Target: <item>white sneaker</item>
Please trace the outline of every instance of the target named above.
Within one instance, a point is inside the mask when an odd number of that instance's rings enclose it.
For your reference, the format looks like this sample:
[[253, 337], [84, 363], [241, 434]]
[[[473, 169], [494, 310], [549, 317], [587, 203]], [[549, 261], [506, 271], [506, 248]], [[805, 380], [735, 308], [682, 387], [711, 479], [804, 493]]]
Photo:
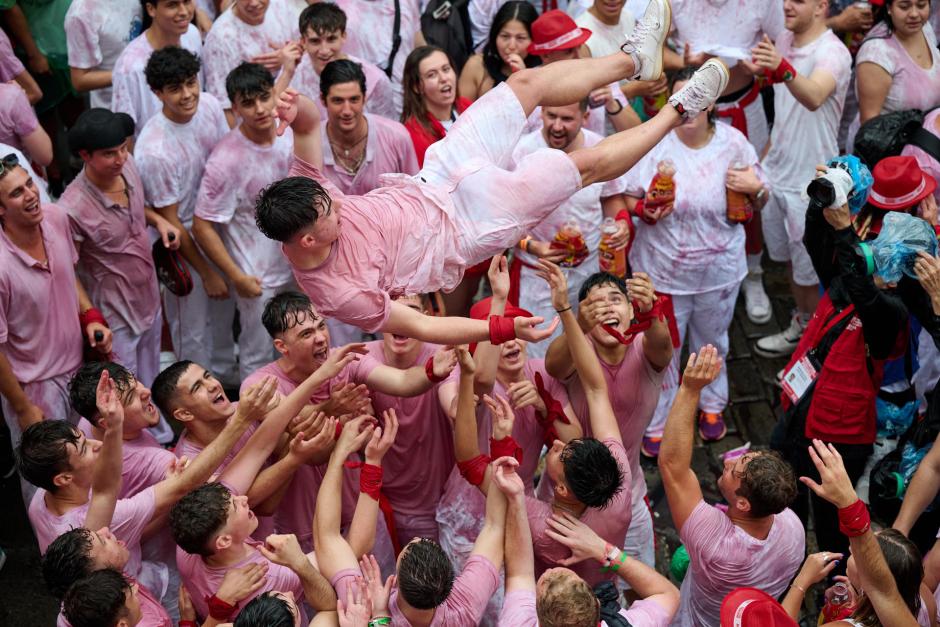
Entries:
[[643, 15], [636, 23], [634, 30], [626, 37], [626, 41], [621, 47], [622, 51], [631, 56], [636, 64], [636, 74], [630, 79], [635, 80], [651, 81], [659, 79], [663, 71], [663, 47], [671, 27], [671, 6], [669, 0], [650, 0], [646, 10]]
[[744, 280], [742, 284], [742, 290], [744, 294], [745, 300], [746, 311], [748, 319], [755, 324], [765, 324], [771, 319], [772, 313], [770, 300], [765, 290], [761, 274], [749, 274]]
[[779, 333], [761, 338], [755, 345], [755, 353], [763, 357], [772, 358], [785, 357], [791, 355], [797, 346], [800, 340], [805, 327], [800, 320], [799, 314], [795, 313], [788, 328]]
[[713, 104], [724, 90], [729, 80], [729, 71], [726, 65], [718, 58], [711, 58], [702, 65], [682, 88], [671, 96], [668, 100], [685, 119], [693, 118]]

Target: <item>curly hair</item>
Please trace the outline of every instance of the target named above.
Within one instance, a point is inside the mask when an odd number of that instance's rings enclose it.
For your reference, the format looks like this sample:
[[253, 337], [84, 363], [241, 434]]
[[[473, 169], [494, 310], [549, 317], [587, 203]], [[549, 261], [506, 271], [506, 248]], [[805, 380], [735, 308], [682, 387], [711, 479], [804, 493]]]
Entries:
[[747, 499], [751, 506], [751, 514], [755, 519], [780, 513], [794, 501], [797, 495], [797, 486], [796, 477], [792, 467], [776, 451], [762, 451], [750, 457], [742, 472], [737, 475], [741, 481], [737, 494]]
[[170, 512], [170, 528], [175, 542], [187, 553], [200, 555], [206, 557], [215, 553], [209, 547], [209, 541], [226, 523], [229, 515], [231, 503], [231, 492], [223, 484], [216, 482], [202, 485], [190, 492], [174, 505]]
[[182, 85], [190, 79], [198, 76], [201, 66], [201, 62], [198, 56], [187, 50], [178, 46], [167, 46], [152, 53], [145, 67], [144, 72], [147, 83], [151, 90], [158, 91], [171, 86]]
[[554, 570], [543, 575], [541, 579], [542, 589], [536, 600], [536, 609], [539, 625], [543, 627], [595, 627], [600, 621], [600, 606], [593, 590], [582, 578], [575, 576], [571, 571]]

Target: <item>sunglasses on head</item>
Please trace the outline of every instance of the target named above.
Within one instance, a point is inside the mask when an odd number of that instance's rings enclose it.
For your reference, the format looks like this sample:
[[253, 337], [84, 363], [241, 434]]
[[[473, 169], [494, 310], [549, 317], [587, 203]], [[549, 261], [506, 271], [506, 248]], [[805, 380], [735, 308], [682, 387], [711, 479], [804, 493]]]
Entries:
[[15, 167], [19, 165], [19, 159], [15, 154], [11, 153], [2, 158], [0, 161], [0, 176], [11, 170]]

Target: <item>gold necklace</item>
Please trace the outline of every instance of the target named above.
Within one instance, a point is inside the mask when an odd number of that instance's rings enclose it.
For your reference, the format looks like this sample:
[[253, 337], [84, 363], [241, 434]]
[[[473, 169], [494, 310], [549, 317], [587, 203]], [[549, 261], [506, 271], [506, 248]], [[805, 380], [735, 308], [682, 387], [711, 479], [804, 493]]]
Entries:
[[[328, 141], [334, 156], [334, 160], [349, 174], [356, 174], [363, 163], [366, 155], [366, 150], [364, 147], [358, 156], [350, 159], [350, 152], [360, 146], [368, 137], [368, 125], [364, 135], [348, 146], [342, 146], [337, 143], [331, 135], [329, 125], [327, 125], [327, 131]], [[340, 150], [342, 150], [342, 157], [340, 157]]]

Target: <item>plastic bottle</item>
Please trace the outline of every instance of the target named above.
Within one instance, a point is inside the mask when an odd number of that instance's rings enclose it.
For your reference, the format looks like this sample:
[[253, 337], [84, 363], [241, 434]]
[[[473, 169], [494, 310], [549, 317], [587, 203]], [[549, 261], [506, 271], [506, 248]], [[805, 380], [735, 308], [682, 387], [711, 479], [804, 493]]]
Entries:
[[[675, 199], [676, 184], [674, 179], [676, 167], [673, 161], [669, 159], [664, 159], [657, 164], [657, 171], [652, 180], [646, 195], [645, 206], [648, 210], [660, 209], [674, 203]], [[643, 220], [649, 224], [655, 224], [657, 220], [644, 216]]]
[[848, 586], [845, 582], [839, 581], [826, 590], [825, 597], [826, 601], [822, 611], [825, 622], [834, 622], [842, 619], [851, 614], [850, 599], [850, 594]]
[[611, 238], [617, 233], [618, 228], [613, 217], [605, 217], [602, 224], [601, 233], [602, 233], [599, 248], [599, 266], [601, 271], [606, 272], [622, 278], [626, 277], [627, 266], [626, 259], [626, 252], [625, 248], [615, 249], [610, 243]]
[[[734, 190], [726, 186], [726, 216], [729, 223], [734, 224], [744, 224], [748, 222], [752, 219], [754, 211], [753, 205], [748, 195]], [[738, 171], [747, 170], [748, 166], [745, 162], [736, 161], [731, 164], [731, 170]]]
[[877, 274], [885, 283], [896, 283], [904, 273], [916, 280], [913, 268], [919, 251], [924, 251], [932, 256], [936, 255], [938, 246], [936, 234], [931, 226], [924, 220], [906, 213], [893, 211], [885, 215], [880, 233], [876, 239], [870, 242], [863, 242], [856, 245], [856, 252], [865, 260], [867, 274]]
[[579, 265], [585, 256], [584, 252], [586, 248], [582, 231], [578, 222], [573, 218], [566, 221], [558, 231], [555, 236], [552, 244], [552, 248], [560, 248], [567, 251], [567, 256], [558, 264], [564, 267], [571, 267]]

